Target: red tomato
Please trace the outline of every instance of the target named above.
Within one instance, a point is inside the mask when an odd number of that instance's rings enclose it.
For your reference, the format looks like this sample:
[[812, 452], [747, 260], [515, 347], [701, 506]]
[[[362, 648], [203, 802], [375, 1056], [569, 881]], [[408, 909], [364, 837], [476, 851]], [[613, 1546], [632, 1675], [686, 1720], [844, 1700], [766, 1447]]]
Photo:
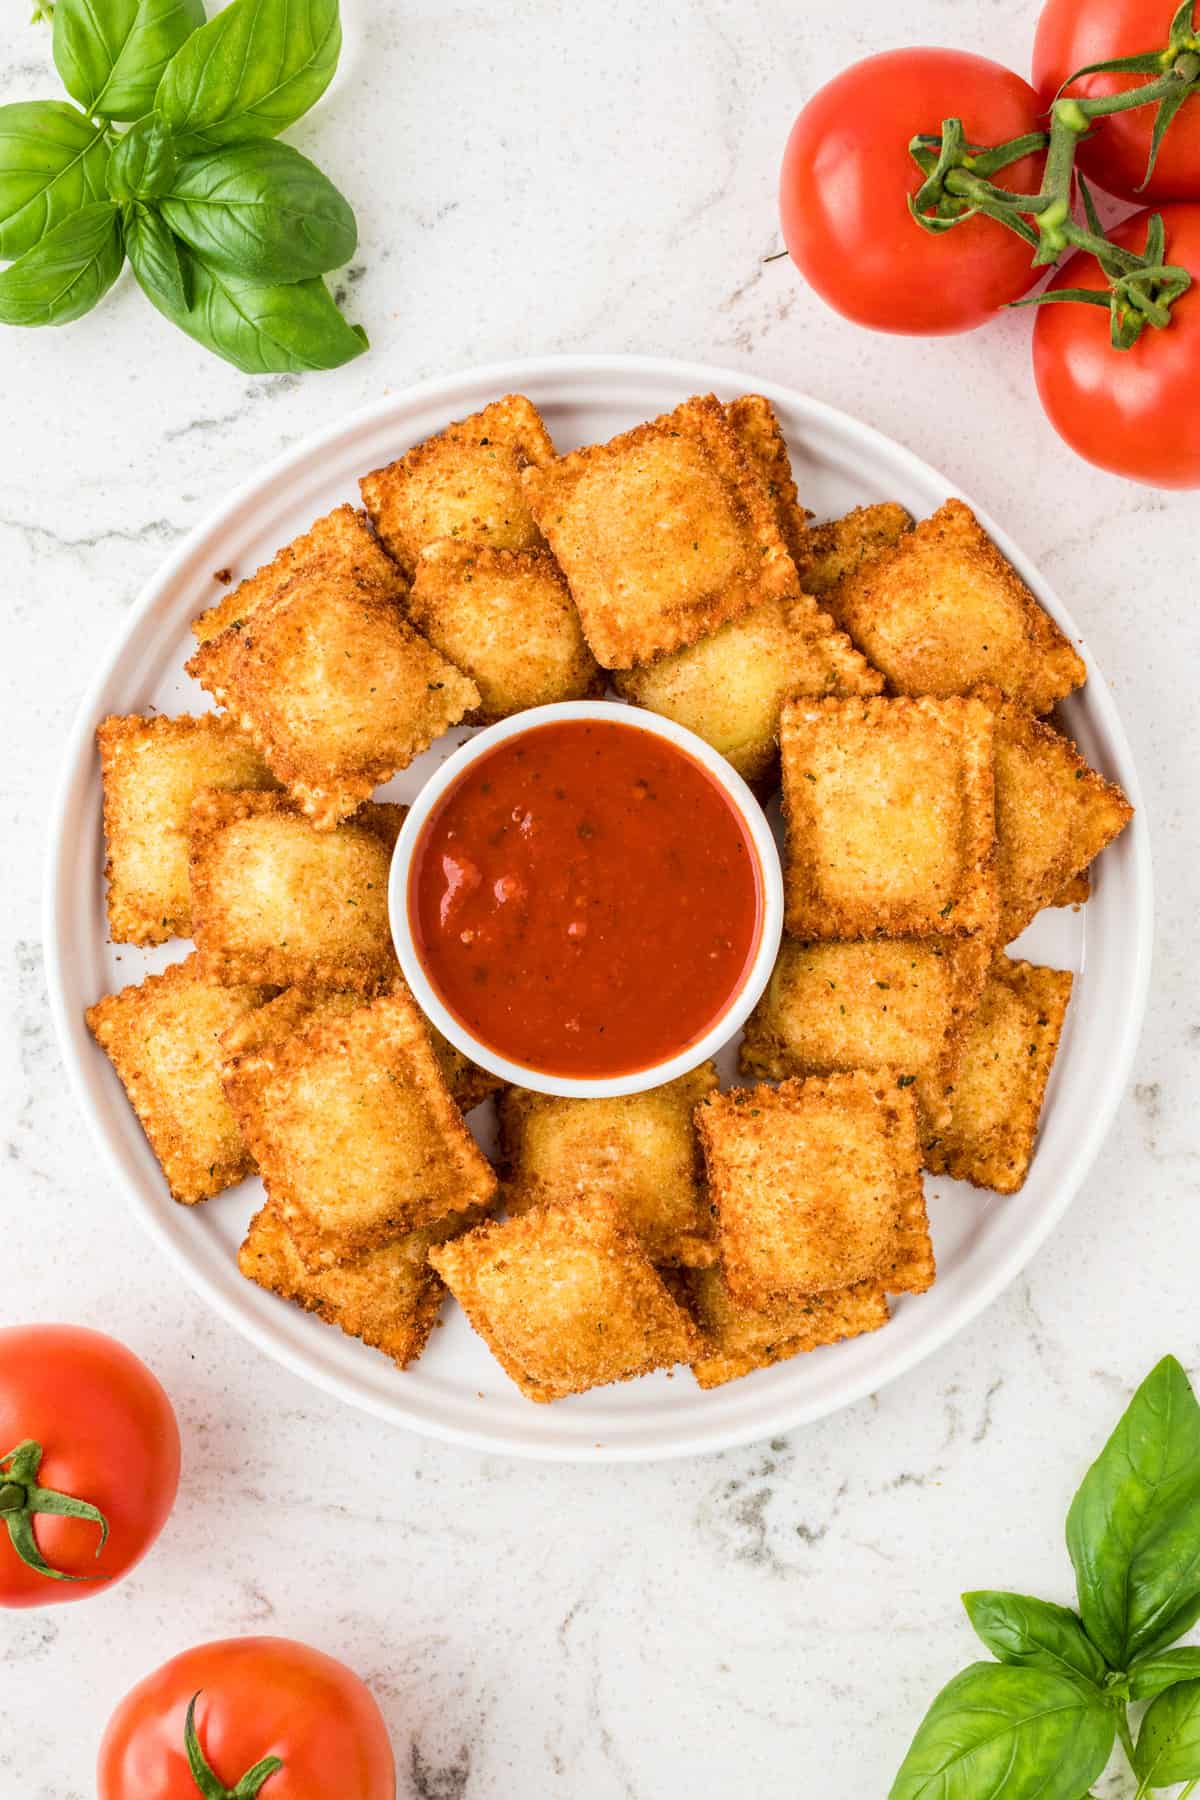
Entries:
[[[1192, 401], [1200, 381], [1200, 204], [1160, 207], [1166, 233], [1166, 260], [1190, 269], [1194, 284], [1173, 306], [1171, 323], [1163, 329], [1145, 328], [1133, 348], [1118, 352], [1111, 347], [1108, 311], [1086, 304], [1062, 303], [1039, 307], [1033, 342], [1035, 376], [1043, 408], [1060, 435], [1085, 459], [1115, 473], [1158, 487], [1200, 487], [1200, 410]], [[1058, 271], [1050, 287], [1103, 288], [1106, 284], [1095, 259], [1079, 253]], [[1109, 233], [1114, 244], [1140, 252], [1144, 250], [1149, 214], [1141, 211]]]
[[[9, 1528], [0, 1530], [0, 1605], [19, 1608], [85, 1599], [121, 1578], [137, 1563], [161, 1531], [176, 1497], [180, 1465], [180, 1436], [169, 1397], [149, 1369], [123, 1345], [98, 1332], [65, 1324], [0, 1328], [0, 1523]], [[90, 1517], [58, 1516], [44, 1508], [65, 1496], [103, 1514], [109, 1532], [101, 1548], [102, 1526]], [[66, 1580], [30, 1567], [16, 1548], [27, 1532], [32, 1537], [32, 1553]]]
[[180, 1654], [134, 1687], [114, 1712], [102, 1740], [97, 1767], [98, 1800], [196, 1800], [202, 1789], [190, 1772], [186, 1741], [189, 1702], [197, 1695], [194, 1718], [196, 1743], [215, 1779], [214, 1791], [232, 1790], [265, 1759], [280, 1759], [260, 1782], [264, 1800], [395, 1800], [396, 1772], [388, 1735], [380, 1710], [364, 1683], [344, 1665], [306, 1645], [282, 1638], [256, 1637], [212, 1642]]
[[[781, 224], [788, 251], [807, 281], [827, 303], [852, 320], [878, 330], [912, 334], [944, 334], [976, 328], [1000, 306], [1025, 294], [1036, 279], [1030, 246], [996, 221], [977, 215], [938, 237], [926, 233], [913, 221], [906, 204], [924, 179], [907, 148], [913, 134], [938, 132], [945, 117], [962, 117], [968, 142], [990, 147], [1045, 127], [1037, 94], [1019, 76], [998, 64], [967, 52], [918, 47], [875, 55], [853, 65], [819, 91], [798, 116], [786, 146], [781, 179]], [[993, 178], [998, 185], [1035, 192], [1040, 182], [1041, 156], [1024, 158]]]
[[[1046, 107], [1074, 71], [1089, 64], [1165, 48], [1178, 0], [1047, 0], [1039, 19], [1034, 47], [1033, 78]], [[1140, 190], [1147, 167], [1156, 106], [1150, 105], [1100, 120], [1079, 148], [1077, 161], [1083, 172], [1112, 194], [1134, 201], [1200, 198], [1200, 100], [1193, 96], [1185, 103], [1167, 130], [1151, 180]], [[1110, 95], [1154, 79], [1150, 73], [1088, 75], [1067, 91], [1086, 98]]]

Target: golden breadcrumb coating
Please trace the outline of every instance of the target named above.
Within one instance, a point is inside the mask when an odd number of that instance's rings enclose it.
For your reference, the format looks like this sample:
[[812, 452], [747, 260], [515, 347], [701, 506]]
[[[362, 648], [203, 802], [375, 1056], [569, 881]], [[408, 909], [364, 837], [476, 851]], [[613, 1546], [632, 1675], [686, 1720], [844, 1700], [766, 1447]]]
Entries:
[[701, 1264], [715, 1257], [714, 1229], [703, 1181], [703, 1168], [693, 1121], [694, 1107], [720, 1085], [711, 1061], [670, 1083], [642, 1093], [618, 1098], [563, 1098], [512, 1088], [500, 1103], [505, 1205], [514, 1216], [536, 1205], [575, 1201], [595, 1193], [607, 1193], [619, 1201], [626, 1224], [634, 1230], [654, 1263]]
[[796, 937], [848, 939], [860, 936], [952, 935], [996, 929], [993, 715], [985, 703], [975, 698], [917, 699], [853, 698], [790, 701], [782, 713], [781, 740], [787, 845], [785, 871], [786, 929]]
[[992, 956], [992, 941], [979, 933], [960, 939], [911, 938], [813, 942], [785, 939], [768, 986], [746, 1023], [739, 1063], [742, 1073], [769, 1081], [813, 1074], [890, 1069], [913, 1088], [922, 1128], [933, 1129], [949, 1121], [952, 1086]]
[[188, 839], [191, 802], [201, 789], [271, 790], [278, 785], [251, 741], [228, 719], [210, 714], [194, 717], [109, 716], [96, 728], [103, 783], [108, 917], [111, 940], [146, 945], [191, 935]]
[[963, 503], [952, 498], [884, 556], [863, 563], [839, 585], [834, 609], [843, 628], [899, 694], [958, 695], [981, 683], [994, 683], [1008, 696], [1042, 714], [1087, 678], [1084, 662]]
[[602, 444], [578, 450], [546, 466], [525, 469], [523, 481], [528, 503], [566, 575], [591, 651], [604, 668], [627, 668], [684, 646], [768, 599], [796, 592], [796, 571], [780, 531], [773, 503], [749, 462], [719, 403], [711, 396], [689, 399], [673, 412]]
[[816, 596], [841, 624], [837, 596], [841, 583], [862, 564], [892, 549], [913, 526], [911, 515], [898, 503], [886, 502], [856, 508], [840, 518], [809, 528], [802, 557], [797, 566], [805, 590]]
[[204, 976], [200, 958], [193, 952], [185, 960], [99, 1001], [86, 1011], [88, 1027], [113, 1064], [165, 1176], [173, 1198], [186, 1205], [208, 1199], [252, 1173], [255, 1166], [222, 1090], [220, 1035], [271, 997], [269, 987], [217, 985]]
[[541, 549], [515, 551], [442, 540], [427, 547], [418, 564], [408, 608], [411, 620], [433, 645], [473, 681], [481, 697], [470, 722], [491, 723], [532, 707], [602, 694], [605, 681], [587, 646], [566, 581], [549, 551]]
[[760, 395], [751, 394], [740, 397], [725, 405], [726, 416], [740, 442], [750, 464], [763, 482], [775, 509], [784, 542], [796, 565], [806, 558], [808, 550], [808, 529], [806, 513], [800, 502], [783, 433], [770, 402]]
[[430, 1259], [499, 1363], [528, 1398], [543, 1403], [689, 1361], [700, 1352], [702, 1340], [695, 1326], [668, 1291], [636, 1236], [624, 1222], [617, 1199], [594, 1192], [570, 1204], [534, 1208], [519, 1218], [490, 1223], [430, 1251]]
[[191, 821], [192, 932], [207, 976], [231, 984], [255, 982], [311, 988], [342, 988], [368, 994], [393, 975], [397, 967], [388, 918], [387, 895], [391, 855], [406, 808], [370, 803], [332, 832], [320, 832], [280, 794], [204, 792], [193, 803]]
[[1045, 1090], [1056, 1055], [1072, 985], [1072, 974], [1001, 957], [996, 959], [970, 1031], [955, 1085], [951, 1123], [924, 1141], [925, 1167], [1006, 1194], [1018, 1191], [1025, 1181], [1033, 1151]]
[[221, 633], [236, 622], [244, 624], [260, 605], [269, 600], [308, 562], [316, 560], [345, 577], [379, 586], [387, 597], [401, 601], [408, 587], [399, 569], [380, 544], [365, 513], [345, 503], [316, 521], [310, 529], [279, 551], [273, 560], [227, 593], [217, 605], [205, 611], [193, 622], [192, 631], [202, 642]]
[[883, 1288], [877, 1282], [864, 1282], [855, 1286], [785, 1302], [761, 1311], [736, 1301], [719, 1267], [687, 1271], [692, 1311], [705, 1339], [705, 1350], [692, 1364], [692, 1372], [701, 1389], [710, 1389], [813, 1349], [878, 1329], [888, 1322], [889, 1312]]
[[522, 395], [509, 395], [423, 442], [392, 463], [365, 476], [360, 483], [363, 499], [385, 546], [410, 579], [426, 546], [444, 538], [517, 551], [543, 543], [523, 494], [520, 477], [523, 467], [553, 462], [555, 448], [534, 405]]
[[922, 1291], [934, 1281], [934, 1262], [922, 1189], [915, 1100], [891, 1071], [832, 1075], [716, 1094], [698, 1108], [696, 1118], [717, 1216], [722, 1265], [730, 1289], [737, 1301], [757, 1308], [875, 1280], [887, 1292]]

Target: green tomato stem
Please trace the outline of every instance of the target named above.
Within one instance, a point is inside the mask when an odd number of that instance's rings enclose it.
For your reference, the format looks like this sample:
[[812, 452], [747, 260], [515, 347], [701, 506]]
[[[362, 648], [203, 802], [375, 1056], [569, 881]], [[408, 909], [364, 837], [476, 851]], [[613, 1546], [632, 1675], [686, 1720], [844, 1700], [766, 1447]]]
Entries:
[[99, 1556], [108, 1539], [109, 1527], [104, 1514], [90, 1502], [39, 1486], [37, 1479], [43, 1454], [42, 1446], [33, 1440], [25, 1440], [0, 1460], [0, 1518], [7, 1530], [10, 1543], [18, 1556], [27, 1566], [46, 1578], [59, 1581], [85, 1581], [102, 1578], [97, 1575], [75, 1575], [56, 1569], [46, 1562], [37, 1544], [32, 1518], [38, 1514], [81, 1518], [98, 1526], [101, 1535], [95, 1554]]
[[195, 1724], [195, 1709], [202, 1690], [198, 1690], [192, 1697], [188, 1707], [185, 1725], [185, 1749], [191, 1775], [203, 1800], [257, 1800], [266, 1781], [284, 1765], [281, 1759], [275, 1756], [264, 1757], [243, 1775], [232, 1789], [227, 1788], [210, 1766], [200, 1744]]

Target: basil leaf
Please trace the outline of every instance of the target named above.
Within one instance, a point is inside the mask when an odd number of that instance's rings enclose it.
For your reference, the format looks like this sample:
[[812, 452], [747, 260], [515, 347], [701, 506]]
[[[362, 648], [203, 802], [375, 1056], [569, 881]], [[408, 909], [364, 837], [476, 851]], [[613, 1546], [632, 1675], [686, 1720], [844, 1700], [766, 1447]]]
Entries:
[[150, 110], [164, 68], [195, 29], [205, 23], [204, 0], [57, 0], [53, 17], [53, 51], [55, 63], [66, 88], [89, 113], [111, 120], [135, 120]]
[[1115, 1735], [1114, 1711], [1077, 1681], [1039, 1670], [979, 1662], [962, 1671], [935, 1698], [890, 1789], [889, 1800], [1002, 1800], [1076, 1800], [1108, 1763]]
[[71, 214], [0, 274], [0, 323], [25, 326], [61, 325], [79, 317], [91, 309], [118, 278], [123, 262], [122, 238], [118, 208], [109, 203], [92, 203]]
[[366, 332], [344, 320], [323, 281], [318, 278], [291, 284], [258, 284], [214, 269], [197, 253], [180, 246], [181, 263], [191, 296], [186, 312], [169, 307], [151, 285], [143, 284], [148, 297], [178, 326], [210, 350], [246, 373], [295, 372], [336, 368], [369, 348]]
[[159, 214], [143, 206], [133, 208], [126, 225], [126, 250], [136, 278], [143, 290], [159, 309], [172, 318], [187, 312], [190, 304], [190, 293], [179, 248], [169, 228]]
[[169, 188], [175, 171], [176, 161], [173, 140], [163, 123], [152, 114], [134, 124], [118, 142], [111, 155], [107, 173], [108, 192], [113, 199], [124, 202], [157, 198]]
[[1189, 1681], [1168, 1688], [1153, 1701], [1142, 1720], [1135, 1751], [1134, 1768], [1144, 1786], [1160, 1788], [1200, 1778], [1200, 1681]]
[[348, 203], [317, 167], [293, 148], [270, 140], [231, 147], [181, 164], [160, 204], [172, 230], [217, 269], [266, 282], [292, 282], [318, 275], [350, 261], [357, 244], [356, 220]]
[[979, 1591], [962, 1595], [970, 1622], [986, 1646], [1002, 1662], [1012, 1665], [1046, 1669], [1056, 1673], [1079, 1677], [1099, 1687], [1107, 1674], [1106, 1663], [1086, 1635], [1076, 1614], [1063, 1607], [1036, 1598], [998, 1591]]
[[1169, 1650], [1134, 1664], [1128, 1673], [1130, 1700], [1136, 1702], [1151, 1699], [1169, 1687], [1185, 1681], [1200, 1680], [1200, 1647], [1181, 1647], [1174, 1650]]
[[190, 138], [192, 150], [275, 136], [306, 112], [326, 90], [335, 70], [341, 46], [338, 0], [235, 0], [188, 40], [165, 69], [155, 104], [177, 136]]
[[1136, 1657], [1166, 1646], [1200, 1616], [1200, 1409], [1182, 1368], [1173, 1357], [1164, 1358], [1143, 1382], [1075, 1496], [1067, 1518], [1067, 1544], [1076, 1573], [1079, 1609], [1086, 1631], [1114, 1669], [1125, 1669]]
[[91, 202], [103, 198], [105, 170], [109, 155], [103, 131], [66, 102], [18, 102], [0, 107], [0, 258], [13, 259], [30, 249], [62, 219]]

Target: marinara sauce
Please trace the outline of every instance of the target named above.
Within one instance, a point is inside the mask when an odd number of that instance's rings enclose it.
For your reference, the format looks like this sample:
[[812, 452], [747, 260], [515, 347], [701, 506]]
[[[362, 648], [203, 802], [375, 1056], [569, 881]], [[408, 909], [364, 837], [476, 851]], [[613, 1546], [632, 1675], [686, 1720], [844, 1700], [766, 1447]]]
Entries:
[[752, 839], [724, 792], [699, 763], [669, 741], [627, 724], [590, 719], [544, 724], [500, 743], [450, 787], [426, 822], [411, 863], [408, 891], [410, 922], [419, 958], [441, 1000], [475, 1037], [506, 1058], [544, 1073], [580, 1078], [627, 1075], [672, 1057], [703, 1037], [737, 994], [752, 965], [760, 933], [763, 883]]

